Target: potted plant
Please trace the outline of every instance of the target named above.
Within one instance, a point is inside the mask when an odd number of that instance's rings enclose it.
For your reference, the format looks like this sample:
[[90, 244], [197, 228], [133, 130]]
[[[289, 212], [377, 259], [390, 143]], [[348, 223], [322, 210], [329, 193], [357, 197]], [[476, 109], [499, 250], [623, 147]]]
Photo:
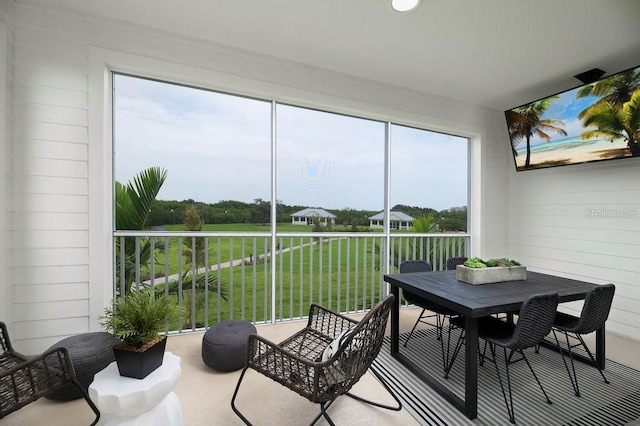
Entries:
[[166, 336], [160, 334], [168, 322], [181, 316], [181, 309], [173, 303], [164, 295], [158, 297], [150, 287], [139, 291], [133, 291], [125, 296], [114, 299], [109, 307], [105, 308], [102, 324], [106, 330], [113, 333], [122, 342], [113, 348], [120, 375], [135, 378], [142, 379], [156, 369], [162, 364], [166, 343]]
[[507, 258], [491, 259], [485, 261], [479, 258], [475, 257], [469, 259], [462, 265], [456, 266], [456, 277], [458, 280], [472, 284], [484, 284], [511, 281], [526, 280], [526, 267], [522, 266], [517, 260]]

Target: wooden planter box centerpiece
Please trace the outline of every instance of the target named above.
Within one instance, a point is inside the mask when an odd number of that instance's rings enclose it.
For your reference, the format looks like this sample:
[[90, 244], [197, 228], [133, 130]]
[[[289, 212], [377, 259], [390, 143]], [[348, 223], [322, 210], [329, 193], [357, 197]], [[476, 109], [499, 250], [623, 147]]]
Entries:
[[[521, 265], [516, 261], [509, 259], [491, 259], [485, 262], [477, 258], [471, 258], [463, 265], [456, 266], [456, 279], [474, 285], [511, 281], [526, 280], [526, 267]], [[467, 267], [467, 262], [471, 265]]]

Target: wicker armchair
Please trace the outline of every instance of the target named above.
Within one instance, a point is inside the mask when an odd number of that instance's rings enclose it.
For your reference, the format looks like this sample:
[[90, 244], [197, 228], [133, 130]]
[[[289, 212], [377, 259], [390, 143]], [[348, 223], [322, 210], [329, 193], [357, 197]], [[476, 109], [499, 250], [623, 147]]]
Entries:
[[277, 344], [255, 334], [249, 335], [246, 365], [242, 371], [231, 401], [232, 410], [248, 425], [252, 425], [236, 406], [235, 401], [246, 371], [250, 368], [270, 378], [311, 401], [320, 405], [320, 412], [310, 424], [314, 424], [323, 416], [330, 425], [334, 425], [326, 409], [340, 396], [345, 394], [355, 399], [383, 408], [399, 411], [402, 405], [382, 377], [372, 368], [372, 372], [397, 402], [397, 407], [384, 405], [353, 395], [349, 391], [367, 371], [378, 354], [382, 345], [387, 321], [394, 297], [390, 294], [373, 307], [359, 322], [315, 304], [311, 304], [307, 326], [296, 334]]
[[96, 415], [93, 425], [97, 424], [100, 417], [100, 412], [81, 385], [76, 380], [75, 373], [67, 348], [58, 348], [49, 350], [38, 356], [28, 357], [14, 351], [5, 324], [0, 321], [0, 419], [38, 399], [63, 388], [71, 384], [80, 392]]

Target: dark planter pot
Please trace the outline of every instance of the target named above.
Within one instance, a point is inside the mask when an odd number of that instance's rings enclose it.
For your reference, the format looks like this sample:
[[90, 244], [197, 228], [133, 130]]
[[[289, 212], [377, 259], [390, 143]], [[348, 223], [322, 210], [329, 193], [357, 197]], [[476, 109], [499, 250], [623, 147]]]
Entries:
[[138, 352], [122, 349], [115, 347], [113, 349], [120, 375], [122, 376], [140, 379], [144, 378], [156, 369], [162, 365], [166, 344], [166, 335], [159, 342], [142, 352]]

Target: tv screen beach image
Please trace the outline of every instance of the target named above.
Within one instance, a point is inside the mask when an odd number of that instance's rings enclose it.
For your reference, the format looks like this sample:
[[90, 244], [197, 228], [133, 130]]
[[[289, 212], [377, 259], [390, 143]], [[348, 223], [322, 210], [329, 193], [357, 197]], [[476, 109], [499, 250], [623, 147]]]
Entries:
[[640, 66], [602, 79], [592, 83], [505, 111], [516, 169], [520, 171], [598, 161], [640, 156]]

